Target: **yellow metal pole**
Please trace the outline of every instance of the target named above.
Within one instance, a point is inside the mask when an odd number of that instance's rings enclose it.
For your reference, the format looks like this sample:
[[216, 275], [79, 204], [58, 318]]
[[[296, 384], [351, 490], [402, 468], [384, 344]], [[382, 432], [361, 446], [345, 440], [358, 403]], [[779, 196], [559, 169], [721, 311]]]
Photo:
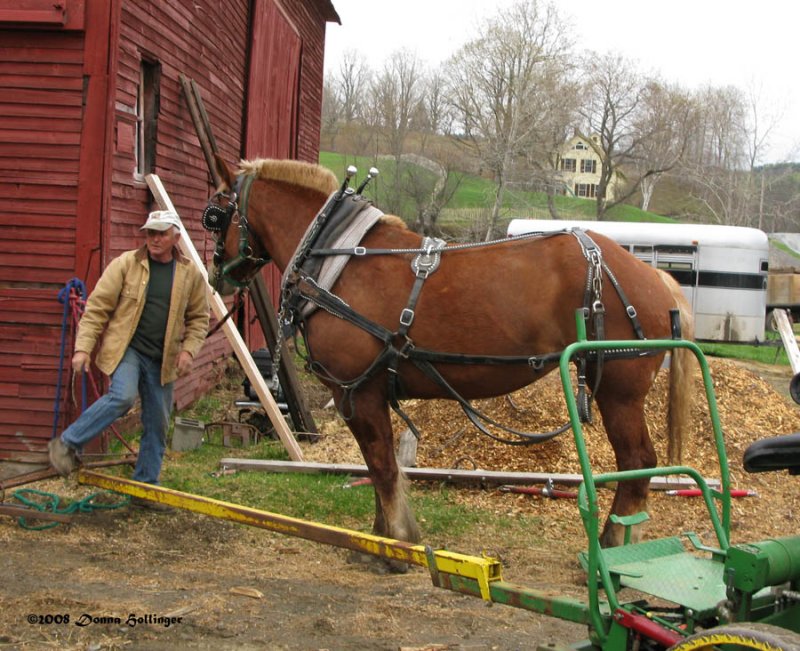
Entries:
[[435, 579], [438, 572], [477, 580], [483, 599], [491, 601], [489, 583], [501, 580], [501, 566], [498, 560], [488, 557], [476, 557], [443, 550], [431, 551], [429, 547], [291, 517], [145, 483], [81, 469], [78, 473], [78, 482], [222, 519], [266, 529], [274, 532], [366, 553], [388, 559], [428, 568]]

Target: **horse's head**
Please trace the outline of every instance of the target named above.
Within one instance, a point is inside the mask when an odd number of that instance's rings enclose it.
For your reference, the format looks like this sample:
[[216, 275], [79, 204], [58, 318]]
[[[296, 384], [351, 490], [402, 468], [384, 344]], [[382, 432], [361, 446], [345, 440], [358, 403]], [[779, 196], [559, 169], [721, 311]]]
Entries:
[[240, 288], [248, 286], [257, 273], [270, 259], [257, 235], [251, 231], [247, 216], [249, 194], [254, 178], [252, 174], [242, 173], [234, 176], [224, 161], [217, 155], [216, 160], [221, 183], [210, 199], [202, 215], [202, 224], [205, 229], [213, 233], [216, 243], [213, 259], [209, 266], [209, 280], [213, 287], [222, 294], [229, 294]]

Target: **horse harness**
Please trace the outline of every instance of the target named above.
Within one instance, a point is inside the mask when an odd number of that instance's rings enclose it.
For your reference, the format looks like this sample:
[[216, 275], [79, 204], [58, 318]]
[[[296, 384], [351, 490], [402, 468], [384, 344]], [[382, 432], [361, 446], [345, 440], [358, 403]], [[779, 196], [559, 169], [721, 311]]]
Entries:
[[[307, 365], [316, 375], [339, 386], [349, 398], [342, 405], [344, 418], [352, 417], [352, 395], [361, 385], [384, 368], [388, 371], [390, 405], [418, 438], [420, 432], [398, 404], [403, 395], [398, 369], [403, 360], [411, 362], [459, 404], [473, 424], [483, 433], [501, 442], [518, 445], [545, 442], [570, 428], [569, 422], [550, 432], [535, 434], [516, 430], [495, 421], [475, 408], [454, 389], [439, 372], [433, 364], [529, 365], [535, 372], [559, 360], [561, 352], [520, 356], [480, 355], [440, 352], [417, 347], [409, 335], [416, 313], [416, 305], [426, 281], [439, 268], [444, 251], [489, 246], [503, 242], [568, 234], [576, 238], [588, 264], [583, 303], [583, 316], [598, 340], [604, 339], [603, 272], [607, 276], [624, 307], [638, 339], [645, 339], [637, 314], [616, 278], [603, 259], [601, 249], [584, 230], [576, 229], [531, 233], [493, 241], [449, 246], [441, 239], [425, 237], [418, 249], [370, 249], [357, 245], [340, 248], [338, 236], [357, 218], [365, 222], [364, 231], [356, 235], [359, 239], [382, 214], [361, 193], [370, 177], [355, 191], [348, 186], [350, 173], [339, 190], [333, 193], [308, 228], [284, 274], [273, 380], [275, 385], [284, 336], [305, 332], [306, 321], [316, 309], [321, 309], [358, 327], [383, 342], [384, 348], [360, 376], [346, 381], [331, 375], [314, 357], [308, 348]], [[405, 306], [399, 314], [397, 328], [393, 331], [361, 315], [330, 290], [343, 266], [320, 283], [325, 258], [334, 257], [347, 260], [354, 256], [415, 254], [410, 264], [415, 279]], [[246, 212], [253, 175], [238, 175], [231, 193], [219, 192], [212, 196], [202, 216], [202, 225], [216, 236], [214, 259], [218, 271], [213, 284], [218, 290], [226, 281], [242, 289], [250, 283], [231, 278], [230, 272], [247, 262], [259, 270], [270, 258], [254, 255]], [[622, 348], [611, 351], [588, 351], [577, 357], [578, 403], [581, 420], [591, 421], [591, 397], [599, 386], [604, 360], [645, 356], [653, 352]], [[233, 224], [239, 228], [238, 257], [224, 263], [224, 243], [227, 230]], [[591, 394], [587, 392], [587, 364], [594, 360], [597, 371]], [[513, 439], [500, 437], [487, 430], [484, 423], [497, 427], [519, 438]], [[351, 404], [351, 414], [344, 413], [346, 404]]]

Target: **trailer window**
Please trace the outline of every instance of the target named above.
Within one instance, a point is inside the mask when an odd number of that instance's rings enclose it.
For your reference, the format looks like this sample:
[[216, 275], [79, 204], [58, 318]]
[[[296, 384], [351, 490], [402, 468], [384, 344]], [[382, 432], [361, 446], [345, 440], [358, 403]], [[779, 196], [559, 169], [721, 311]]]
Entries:
[[690, 270], [693, 268], [693, 264], [691, 262], [673, 261], [665, 261], [659, 260], [657, 267], [661, 269], [668, 270]]

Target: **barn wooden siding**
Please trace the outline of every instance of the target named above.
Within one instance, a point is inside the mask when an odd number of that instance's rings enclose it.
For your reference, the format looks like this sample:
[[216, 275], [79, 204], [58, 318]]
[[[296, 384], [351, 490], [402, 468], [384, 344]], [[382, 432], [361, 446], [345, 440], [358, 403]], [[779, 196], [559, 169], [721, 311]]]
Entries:
[[[41, 449], [52, 431], [63, 306], [55, 298], [70, 277], [82, 278], [90, 291], [110, 259], [142, 242], [139, 226], [154, 205], [144, 180], [135, 174], [135, 108], [142, 59], [160, 65], [155, 167], [201, 255], [210, 256], [211, 244], [199, 225], [199, 216], [211, 189], [204, 160], [178, 79], [182, 73], [198, 82], [221, 155], [232, 164], [241, 157], [290, 156], [315, 162], [318, 155], [325, 23], [339, 20], [329, 0], [86, 0], [65, 0], [58, 4], [35, 0], [0, 0], [0, 188], [5, 204], [0, 214], [0, 302], [0, 458], [12, 452]], [[176, 384], [176, 402], [180, 409], [213, 385], [229, 349], [223, 336], [217, 334], [207, 342], [192, 375]], [[62, 427], [74, 417], [66, 388], [61, 399]], [[262, 345], [259, 332], [250, 332], [252, 349]], [[258, 98], [248, 98], [249, 88], [258, 89]], [[268, 52], [268, 64], [254, 56]], [[285, 50], [287, 36], [294, 45]]]
[[[263, 0], [255, 3], [253, 14], [253, 33], [246, 116], [244, 158], [294, 158], [316, 163], [319, 155], [319, 136], [321, 125], [325, 20], [339, 20], [335, 13], [320, 13], [325, 7], [323, 3], [299, 2], [277, 3]], [[245, 311], [246, 334], [251, 350], [266, 345], [253, 307], [249, 305]], [[281, 276], [271, 263], [263, 272], [274, 306], [278, 307]], [[268, 76], [263, 74], [264, 69], [272, 71]]]
[[[56, 295], [79, 266], [89, 268], [88, 253], [99, 239], [83, 216], [99, 212], [103, 174], [101, 157], [96, 156], [98, 146], [102, 152], [106, 89], [107, 27], [111, 8], [106, 3], [89, 6], [82, 0], [68, 0], [62, 4], [30, 1], [0, 3], [0, 178], [3, 209], [0, 213], [0, 307], [0, 450], [28, 451], [36, 448], [53, 427], [62, 309]], [[100, 127], [84, 137], [84, 127], [88, 122]]]
[[[238, 0], [187, 3], [180, 0], [125, 0], [122, 5], [113, 115], [113, 141], [111, 198], [108, 225], [104, 246], [104, 265], [125, 250], [136, 247], [142, 240], [139, 229], [147, 213], [155, 207], [146, 182], [135, 174], [136, 101], [142, 61], [157, 62], [161, 68], [154, 172], [160, 177], [202, 258], [208, 259], [213, 245], [199, 224], [199, 216], [211, 191], [207, 166], [184, 98], [179, 76], [184, 75], [195, 80], [201, 90], [221, 153], [229, 160], [235, 159], [241, 145], [249, 31], [249, 3]], [[228, 350], [224, 336], [220, 333], [208, 340], [195, 362], [195, 372], [175, 384], [176, 407], [182, 408], [213, 386], [219, 377], [218, 368]]]

